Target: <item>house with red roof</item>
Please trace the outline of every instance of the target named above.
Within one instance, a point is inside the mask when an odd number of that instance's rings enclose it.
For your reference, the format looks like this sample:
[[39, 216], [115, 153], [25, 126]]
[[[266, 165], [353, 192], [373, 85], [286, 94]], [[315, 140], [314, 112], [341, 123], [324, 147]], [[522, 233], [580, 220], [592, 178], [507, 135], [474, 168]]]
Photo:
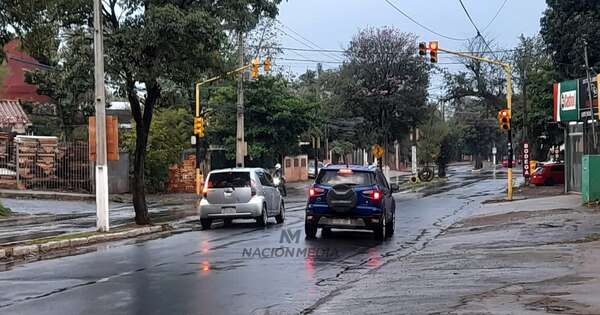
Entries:
[[5, 130], [10, 129], [15, 132], [20, 133], [24, 133], [26, 128], [32, 124], [21, 106], [21, 102], [29, 102], [41, 104], [46, 104], [51, 101], [48, 97], [37, 93], [37, 86], [25, 83], [25, 72], [48, 68], [40, 63], [21, 49], [19, 40], [15, 39], [6, 44], [3, 48], [5, 55], [5, 59], [0, 66], [0, 128]]

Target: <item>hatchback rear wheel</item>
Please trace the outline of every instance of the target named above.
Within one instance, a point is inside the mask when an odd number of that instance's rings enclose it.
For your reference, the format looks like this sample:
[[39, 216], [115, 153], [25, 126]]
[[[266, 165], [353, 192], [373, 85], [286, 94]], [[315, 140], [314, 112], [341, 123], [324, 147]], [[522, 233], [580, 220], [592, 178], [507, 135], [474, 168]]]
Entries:
[[284, 222], [285, 218], [285, 208], [283, 200], [280, 205], [279, 213], [275, 218], [277, 223], [280, 224]]
[[268, 226], [267, 225], [268, 217], [267, 213], [267, 209], [265, 205], [264, 204], [262, 208], [261, 214], [260, 216], [256, 218], [256, 220], [259, 226], [264, 227]]

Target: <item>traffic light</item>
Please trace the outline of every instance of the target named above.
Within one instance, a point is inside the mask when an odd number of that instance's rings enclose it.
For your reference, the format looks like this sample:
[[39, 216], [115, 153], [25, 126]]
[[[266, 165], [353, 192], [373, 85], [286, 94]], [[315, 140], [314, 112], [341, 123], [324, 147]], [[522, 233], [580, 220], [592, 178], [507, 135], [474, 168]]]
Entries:
[[269, 72], [271, 68], [272, 62], [271, 63], [271, 58], [267, 58], [264, 63], [263, 65], [264, 69], [265, 72]]
[[419, 55], [421, 56], [425, 56], [427, 54], [427, 50], [426, 43], [424, 42], [420, 42], [419, 45]]
[[199, 136], [200, 137], [204, 137], [204, 125], [203, 118], [201, 117], [195, 117], [194, 120], [194, 134]]
[[508, 109], [503, 109], [498, 112], [498, 119], [499, 125], [501, 130], [506, 131], [510, 129], [510, 119], [511, 121], [510, 113]]
[[437, 63], [438, 59], [437, 53], [438, 51], [438, 42], [436, 41], [430, 41], [429, 44], [430, 55], [430, 59], [431, 63]]
[[258, 77], [260, 62], [258, 58], [254, 58], [251, 63], [252, 68], [251, 69], [251, 74], [252, 78], [256, 78]]

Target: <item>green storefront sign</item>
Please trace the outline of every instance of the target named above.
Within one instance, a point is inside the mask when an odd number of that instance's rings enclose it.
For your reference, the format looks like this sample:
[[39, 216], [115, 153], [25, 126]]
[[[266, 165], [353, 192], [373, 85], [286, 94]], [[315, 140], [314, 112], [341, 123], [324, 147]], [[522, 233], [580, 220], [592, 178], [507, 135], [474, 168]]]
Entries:
[[555, 121], [578, 121], [580, 117], [579, 112], [579, 96], [578, 98], [579, 87], [578, 80], [570, 80], [554, 84], [554, 117]]

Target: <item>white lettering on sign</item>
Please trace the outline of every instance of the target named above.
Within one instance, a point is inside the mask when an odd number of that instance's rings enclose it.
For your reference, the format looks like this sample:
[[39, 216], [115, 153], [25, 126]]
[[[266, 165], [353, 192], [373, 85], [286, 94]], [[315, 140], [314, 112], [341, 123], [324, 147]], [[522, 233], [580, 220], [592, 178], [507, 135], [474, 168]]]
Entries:
[[531, 174], [530, 173], [530, 152], [528, 142], [524, 141], [526, 142], [523, 142], [523, 175], [525, 178], [529, 178]]
[[576, 109], [576, 91], [568, 91], [561, 93], [560, 104], [561, 109], [564, 110], [572, 110]]

